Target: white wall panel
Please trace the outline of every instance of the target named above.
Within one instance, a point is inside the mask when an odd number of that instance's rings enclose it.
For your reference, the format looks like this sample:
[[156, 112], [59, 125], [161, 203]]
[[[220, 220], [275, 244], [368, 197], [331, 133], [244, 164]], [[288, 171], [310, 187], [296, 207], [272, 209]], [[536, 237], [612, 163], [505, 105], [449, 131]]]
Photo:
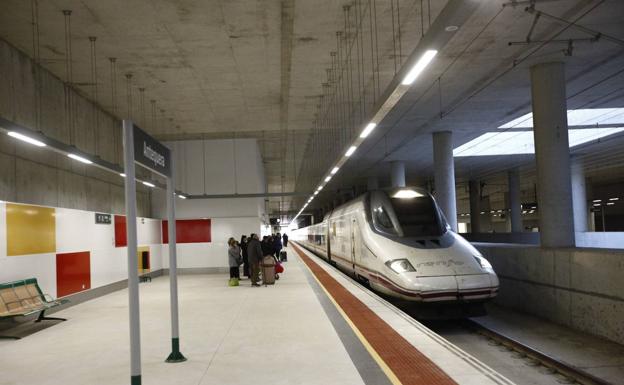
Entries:
[[114, 246], [114, 228], [113, 224], [108, 225], [100, 224], [95, 224], [95, 216], [94, 212], [60, 208], [56, 208], [56, 241], [57, 253], [61, 253], [100, 250], [108, 250]]
[[202, 166], [203, 152], [202, 141], [186, 141], [183, 148], [184, 158], [184, 173], [186, 176], [185, 181], [185, 187], [182, 191], [188, 194], [196, 195], [197, 194], [204, 194], [204, 179], [202, 173], [203, 168]]

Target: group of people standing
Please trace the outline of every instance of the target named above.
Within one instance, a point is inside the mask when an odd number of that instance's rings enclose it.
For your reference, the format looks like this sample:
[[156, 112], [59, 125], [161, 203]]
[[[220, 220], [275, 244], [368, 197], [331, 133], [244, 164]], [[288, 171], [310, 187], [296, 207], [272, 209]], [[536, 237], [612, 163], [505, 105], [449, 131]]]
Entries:
[[[283, 247], [287, 247], [288, 241], [288, 235], [279, 233], [268, 236], [263, 236], [262, 241], [260, 241], [258, 234], [253, 233], [248, 237], [243, 234], [239, 243], [233, 238], [228, 239], [228, 256], [230, 271], [230, 286], [237, 286], [240, 279], [240, 265], [243, 264], [243, 272], [244, 276], [251, 279], [251, 286], [260, 286], [259, 282], [260, 278], [261, 266], [264, 258], [268, 256], [274, 260], [275, 264], [279, 264], [281, 251]], [[263, 273], [263, 279], [265, 282], [271, 277], [264, 277], [268, 273]], [[276, 272], [274, 279], [278, 279], [279, 277]]]

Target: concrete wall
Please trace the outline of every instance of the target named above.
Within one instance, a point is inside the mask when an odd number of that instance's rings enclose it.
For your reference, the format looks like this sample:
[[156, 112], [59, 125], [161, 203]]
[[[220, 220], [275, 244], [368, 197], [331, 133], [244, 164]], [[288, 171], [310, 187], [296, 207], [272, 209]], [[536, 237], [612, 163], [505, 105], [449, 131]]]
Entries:
[[500, 294], [495, 301], [501, 305], [510, 307], [545, 318], [561, 324], [624, 344], [624, 252], [615, 250], [593, 249], [542, 249], [536, 246], [520, 245], [491, 245], [478, 243], [474, 244], [492, 264], [501, 281]]
[[[226, 139], [224, 140], [195, 140], [171, 142], [166, 144], [175, 152], [176, 184], [178, 189], [192, 195], [263, 193], [265, 189], [265, 174], [256, 139]], [[184, 219], [211, 218], [212, 243], [179, 244], [177, 249], [178, 257], [178, 266], [183, 273], [187, 269], [203, 272], [219, 270], [227, 267], [227, 241], [230, 236], [240, 240], [241, 234], [261, 233], [261, 227], [265, 217], [264, 198], [221, 198], [217, 199], [176, 199], [176, 218]], [[164, 191], [154, 190], [152, 196], [152, 211], [155, 217], [166, 218], [166, 209]], [[163, 249], [165, 267], [168, 267], [168, 249]]]
[[[15, 123], [34, 129], [65, 143], [72, 144], [84, 151], [115, 163], [121, 163], [120, 121], [75, 92], [70, 91], [74, 101], [75, 130], [71, 142], [64, 106], [66, 90], [62, 81], [45, 70], [36, 70], [30, 58], [0, 39], [0, 116]], [[119, 176], [94, 167], [81, 164], [57, 153], [22, 143], [0, 132], [0, 200], [103, 212], [124, 213], [123, 181]], [[150, 216], [150, 199], [148, 190], [142, 186], [137, 186], [138, 216]], [[37, 124], [35, 82], [36, 75], [40, 78], [41, 110], [40, 123]], [[95, 118], [98, 122], [96, 131]]]

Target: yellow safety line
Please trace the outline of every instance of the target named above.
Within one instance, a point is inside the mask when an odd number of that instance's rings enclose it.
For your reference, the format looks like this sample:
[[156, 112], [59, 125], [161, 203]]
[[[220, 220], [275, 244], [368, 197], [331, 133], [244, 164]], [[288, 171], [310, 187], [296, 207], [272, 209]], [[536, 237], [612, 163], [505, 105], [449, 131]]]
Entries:
[[367, 340], [357, 327], [348, 316], [330, 293], [320, 281], [306, 263], [302, 260], [303, 263], [334, 305], [338, 311], [343, 317], [348, 324], [373, 358], [381, 368], [393, 385], [402, 385], [402, 383], [394, 373]]

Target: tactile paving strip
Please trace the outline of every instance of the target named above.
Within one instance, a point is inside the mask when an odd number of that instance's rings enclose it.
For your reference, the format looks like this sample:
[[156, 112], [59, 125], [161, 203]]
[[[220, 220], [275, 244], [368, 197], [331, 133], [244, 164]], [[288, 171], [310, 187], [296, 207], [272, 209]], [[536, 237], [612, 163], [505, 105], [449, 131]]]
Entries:
[[363, 336], [374, 350], [403, 385], [437, 385], [456, 384], [456, 382], [406, 340], [377, 315], [307, 256], [297, 246], [293, 245], [298, 254], [304, 262]]

